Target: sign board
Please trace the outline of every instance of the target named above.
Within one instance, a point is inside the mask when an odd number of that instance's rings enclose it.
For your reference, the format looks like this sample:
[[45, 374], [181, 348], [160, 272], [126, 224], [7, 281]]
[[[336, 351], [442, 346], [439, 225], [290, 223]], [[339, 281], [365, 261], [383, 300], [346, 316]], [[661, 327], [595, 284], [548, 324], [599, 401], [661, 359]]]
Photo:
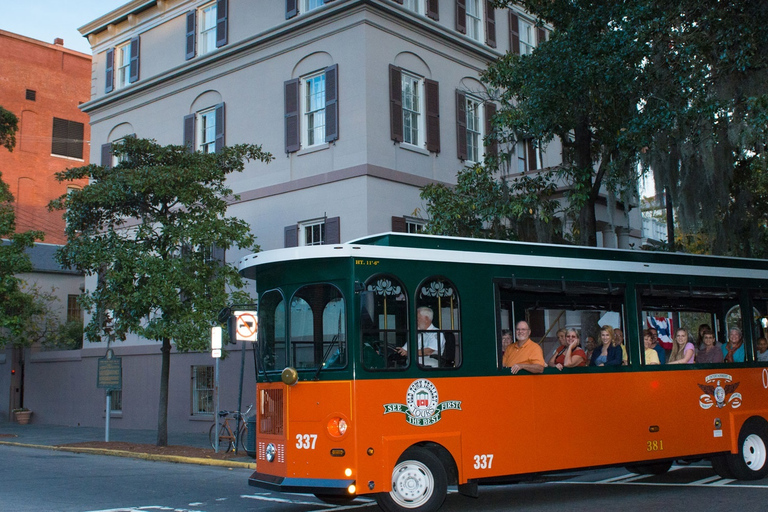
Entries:
[[97, 388], [101, 388], [117, 390], [122, 389], [122, 371], [121, 358], [109, 357], [98, 358], [98, 365]]
[[234, 311], [233, 313], [235, 324], [235, 341], [246, 341], [255, 342], [257, 339], [258, 324], [256, 312], [250, 311]]
[[211, 354], [213, 358], [221, 358], [222, 352], [222, 328], [218, 326], [213, 326], [211, 333]]

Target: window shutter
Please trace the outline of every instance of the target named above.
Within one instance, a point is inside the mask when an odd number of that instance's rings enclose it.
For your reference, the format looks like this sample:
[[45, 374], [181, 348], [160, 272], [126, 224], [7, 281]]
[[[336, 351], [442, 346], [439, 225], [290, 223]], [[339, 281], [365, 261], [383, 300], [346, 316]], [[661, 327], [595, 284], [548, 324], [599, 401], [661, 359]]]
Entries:
[[325, 116], [326, 124], [325, 128], [326, 132], [325, 139], [326, 142], [333, 142], [339, 138], [338, 113], [339, 113], [338, 102], [338, 64], [335, 64], [325, 69]]
[[397, 3], [401, 5], [404, 3], [403, 0], [393, 0], [395, 4], [396, 3]]
[[537, 161], [535, 148], [532, 139], [527, 139], [526, 142], [527, 154], [528, 166], [528, 170], [533, 170], [537, 169]]
[[105, 168], [112, 168], [112, 143], [101, 144], [101, 166]]
[[195, 152], [195, 132], [196, 114], [191, 114], [184, 117], [183, 122], [183, 141], [189, 152]]
[[215, 108], [215, 152], [220, 152], [223, 148], [225, 144], [225, 103], [220, 103]]
[[186, 51], [185, 56], [186, 60], [192, 59], [196, 53], [196, 10], [186, 12]]
[[139, 80], [140, 60], [140, 39], [138, 36], [131, 39], [130, 44], [130, 56], [129, 79], [129, 83], [133, 83]]
[[68, 148], [67, 155], [74, 158], [82, 159], [83, 155], [84, 137], [84, 125], [85, 124], [73, 121], [68, 121]]
[[431, 80], [425, 79], [425, 93], [426, 115], [426, 146], [428, 151], [438, 153], [440, 152], [440, 130], [439, 107], [439, 87], [438, 82]]
[[392, 216], [391, 221], [392, 222], [391, 227], [392, 232], [404, 233], [407, 232], [407, 229], [405, 217], [399, 216], [401, 217]]
[[390, 84], [390, 117], [391, 139], [397, 142], [401, 142], [404, 140], [403, 129], [402, 94], [402, 73], [400, 68], [391, 65], [389, 66]]
[[[491, 102], [485, 102], [485, 136], [486, 138], [490, 137], [494, 130], [493, 127], [493, 118], [496, 113], [496, 105]], [[498, 153], [498, 145], [496, 140], [494, 137], [486, 146], [486, 152], [490, 155], [496, 156]]]
[[497, 45], [496, 40], [495, 13], [495, 10], [493, 4], [490, 0], [486, 0], [485, 2], [486, 28], [485, 32], [486, 38], [486, 43], [489, 47], [496, 48]]
[[298, 247], [298, 225], [291, 225], [284, 228], [284, 247]]
[[519, 21], [518, 16], [510, 11], [509, 20], [510, 46], [510, 52], [520, 55]]
[[226, 261], [226, 250], [223, 248], [216, 246], [218, 245], [213, 244], [211, 248], [211, 260], [217, 262], [219, 266], [223, 266]]
[[466, 95], [462, 92], [456, 89], [456, 101], [457, 123], [457, 157], [461, 160], [467, 160], [468, 156], [466, 117]]
[[340, 217], [334, 217], [332, 218], [327, 218], [325, 222], [325, 244], [340, 244]]
[[217, 0], [216, 9], [217, 9], [216, 30], [216, 48], [226, 45], [228, 41], [228, 4], [227, 0]]
[[544, 28], [538, 28], [537, 31], [537, 47], [546, 41], [546, 33]]
[[438, 0], [427, 0], [426, 5], [426, 16], [438, 22], [439, 18], [439, 4]]
[[297, 152], [300, 148], [300, 127], [299, 104], [299, 92], [300, 86], [299, 79], [294, 79], [284, 82], [285, 94], [284, 100], [285, 112], [285, 149], [286, 153]]
[[466, 34], [466, 4], [465, 0], [456, 0], [456, 19], [455, 21], [456, 29], [459, 33]]
[[114, 48], [109, 48], [106, 52], [106, 66], [105, 89], [105, 93], [108, 93], [112, 91], [114, 87]]
[[298, 13], [298, 0], [286, 0], [286, 20], [296, 16]]

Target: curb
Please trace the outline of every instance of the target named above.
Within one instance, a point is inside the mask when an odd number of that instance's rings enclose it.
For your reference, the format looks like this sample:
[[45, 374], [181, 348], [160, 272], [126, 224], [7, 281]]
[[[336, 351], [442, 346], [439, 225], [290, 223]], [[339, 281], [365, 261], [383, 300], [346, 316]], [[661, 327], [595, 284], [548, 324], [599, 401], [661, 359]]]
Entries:
[[188, 457], [169, 455], [162, 455], [96, 448], [78, 447], [69, 447], [31, 444], [12, 442], [0, 441], [1, 445], [29, 448], [44, 449], [55, 451], [124, 457], [145, 460], [159, 461], [223, 467], [236, 468], [256, 469], [256, 463]]

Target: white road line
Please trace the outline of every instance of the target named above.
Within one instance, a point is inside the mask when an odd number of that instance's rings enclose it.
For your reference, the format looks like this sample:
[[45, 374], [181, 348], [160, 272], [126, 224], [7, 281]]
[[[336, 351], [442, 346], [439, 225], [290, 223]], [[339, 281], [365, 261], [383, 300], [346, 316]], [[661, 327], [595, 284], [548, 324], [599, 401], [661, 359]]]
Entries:
[[241, 498], [251, 499], [255, 500], [272, 502], [283, 503], [306, 505], [319, 506], [323, 507], [327, 507], [326, 509], [335, 507], [335, 505], [312, 502], [288, 499], [254, 495], [240, 495]]
[[[715, 482], [710, 485], [715, 486], [721, 486], [729, 484], [732, 482], [737, 481], [734, 479], [722, 479], [721, 481]], [[731, 487], [730, 484], [729, 487]]]
[[[713, 475], [715, 476], [710, 476], [710, 477], [695, 481], [688, 484], [686, 485], [701, 485], [710, 483], [720, 479], [721, 477], [717, 475]], [[719, 485], [717, 484], [712, 484], [715, 485]], [[730, 480], [728, 481], [732, 481], [734, 480]]]

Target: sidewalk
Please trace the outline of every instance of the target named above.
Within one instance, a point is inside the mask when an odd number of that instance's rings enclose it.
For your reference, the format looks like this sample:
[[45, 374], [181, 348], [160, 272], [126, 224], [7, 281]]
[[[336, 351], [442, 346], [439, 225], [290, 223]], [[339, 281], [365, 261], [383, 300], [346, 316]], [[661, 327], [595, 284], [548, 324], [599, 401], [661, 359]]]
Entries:
[[[237, 456], [224, 459], [213, 458], [215, 454], [209, 443], [207, 435], [196, 433], [168, 433], [168, 445], [175, 447], [184, 447], [185, 456], [152, 453], [148, 446], [156, 443], [156, 430], [133, 430], [110, 428], [110, 444], [117, 443], [125, 445], [128, 449], [113, 449], [98, 446], [105, 440], [105, 429], [97, 427], [72, 427], [31, 423], [24, 426], [14, 422], [0, 421], [0, 450], [3, 445], [8, 445], [84, 453], [89, 453], [185, 463], [197, 464], [255, 468], [255, 460], [240, 450]], [[89, 446], [68, 446], [76, 443], [91, 445]]]

